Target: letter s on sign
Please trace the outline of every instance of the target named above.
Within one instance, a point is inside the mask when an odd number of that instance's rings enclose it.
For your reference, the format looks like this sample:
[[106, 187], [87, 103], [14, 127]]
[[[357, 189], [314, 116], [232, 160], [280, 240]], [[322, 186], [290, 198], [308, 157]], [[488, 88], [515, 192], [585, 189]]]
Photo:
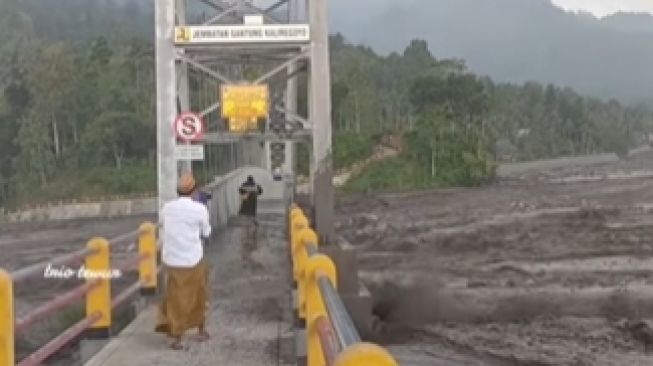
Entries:
[[183, 119], [182, 124], [182, 129], [183, 127], [182, 133], [185, 135], [195, 135], [197, 131], [196, 120], [192, 117], [187, 117]]

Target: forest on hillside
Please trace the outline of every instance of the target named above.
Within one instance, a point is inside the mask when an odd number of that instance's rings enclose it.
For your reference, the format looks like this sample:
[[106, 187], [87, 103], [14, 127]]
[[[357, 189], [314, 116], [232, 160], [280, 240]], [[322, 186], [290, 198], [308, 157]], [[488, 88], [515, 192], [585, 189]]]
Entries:
[[[370, 47], [349, 45], [341, 35], [331, 38], [334, 106], [333, 122], [338, 136], [352, 136], [352, 147], [366, 146], [360, 143], [365, 134], [378, 135], [399, 132], [406, 138], [406, 149], [400, 157], [373, 167], [364, 178], [353, 182], [353, 189], [408, 189], [444, 185], [471, 185], [481, 183], [493, 177], [494, 163], [502, 161], [520, 161], [556, 157], [611, 152], [624, 156], [630, 148], [644, 143], [653, 125], [653, 113], [646, 107], [627, 107], [615, 100], [604, 101], [579, 95], [571, 89], [531, 82], [521, 85], [493, 82], [490, 78], [476, 76], [468, 71], [463, 61], [434, 58], [425, 41], [415, 40], [402, 52], [379, 57]], [[344, 139], [336, 142], [336, 158], [343, 146]]]
[[[151, 15], [150, 9], [131, 2], [65, 0], [60, 2], [61, 8], [39, 7], [36, 1], [4, 0], [0, 4], [0, 32], [6, 36], [0, 46], [0, 206], [14, 207], [36, 202], [79, 197], [150, 192], [156, 190], [156, 164], [154, 52], [151, 35], [142, 25]], [[500, 83], [472, 74], [461, 60], [439, 59], [432, 55], [425, 40], [413, 40], [403, 52], [382, 56], [367, 46], [349, 44], [341, 34], [331, 36], [334, 160], [337, 168], [345, 167], [369, 155], [380, 137], [391, 134], [402, 136], [406, 147], [399, 156], [374, 166], [351, 185], [350, 189], [405, 189], [446, 185], [474, 185], [492, 179], [496, 161], [513, 161], [602, 152], [624, 153], [631, 147], [641, 144], [652, 129], [653, 115], [649, 109], [627, 107], [614, 100], [605, 101], [584, 97], [567, 88], [531, 83], [516, 85]], [[65, 4], [76, 4], [78, 12], [67, 12]]]

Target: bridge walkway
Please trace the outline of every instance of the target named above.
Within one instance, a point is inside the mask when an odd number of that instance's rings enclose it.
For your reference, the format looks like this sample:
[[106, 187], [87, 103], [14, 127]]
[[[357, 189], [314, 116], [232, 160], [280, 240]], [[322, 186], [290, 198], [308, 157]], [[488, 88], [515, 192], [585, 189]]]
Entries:
[[156, 365], [163, 366], [226, 365], [255, 366], [292, 364], [294, 350], [287, 347], [293, 343], [283, 340], [292, 338], [292, 313], [289, 295], [290, 277], [286, 232], [285, 204], [283, 200], [269, 200], [260, 202], [258, 235], [255, 241], [247, 240], [246, 224], [236, 217], [206, 247], [205, 258], [210, 263], [211, 283], [210, 305], [207, 328], [213, 338], [205, 343], [194, 342], [188, 335], [183, 341], [189, 347], [184, 351], [169, 350], [167, 337], [153, 332], [156, 316], [156, 304], [152, 304], [136, 318], [134, 322], [109, 342], [109, 344], [87, 362], [85, 366], [137, 366]]

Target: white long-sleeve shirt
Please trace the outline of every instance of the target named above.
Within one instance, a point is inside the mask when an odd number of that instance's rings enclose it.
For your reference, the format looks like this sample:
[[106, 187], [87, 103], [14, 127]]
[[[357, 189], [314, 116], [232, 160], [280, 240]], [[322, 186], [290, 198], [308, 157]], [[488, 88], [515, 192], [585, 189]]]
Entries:
[[200, 203], [194, 201], [188, 197], [182, 197], [166, 203], [163, 208], [162, 212], [163, 220], [163, 234], [162, 261], [167, 265], [174, 267], [193, 267], [199, 263], [203, 256], [203, 249], [201, 237], [208, 237], [211, 233], [208, 211], [206, 207]]

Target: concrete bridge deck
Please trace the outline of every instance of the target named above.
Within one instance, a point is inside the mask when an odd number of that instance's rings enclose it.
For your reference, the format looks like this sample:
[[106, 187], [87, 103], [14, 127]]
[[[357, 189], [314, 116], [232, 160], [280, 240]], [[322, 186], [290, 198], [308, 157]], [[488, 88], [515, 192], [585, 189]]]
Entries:
[[289, 293], [290, 280], [283, 200], [261, 202], [259, 214], [260, 224], [256, 241], [248, 241], [243, 222], [235, 218], [206, 248], [205, 255], [211, 266], [211, 279], [210, 308], [207, 325], [213, 339], [201, 344], [185, 336], [184, 343], [189, 347], [184, 351], [174, 351], [167, 348], [168, 341], [165, 336], [153, 332], [157, 308], [153, 303], [126, 328], [84, 365], [89, 366], [135, 366], [158, 365], [163, 366], [236, 365], [243, 366], [288, 365], [293, 362], [292, 321]]

